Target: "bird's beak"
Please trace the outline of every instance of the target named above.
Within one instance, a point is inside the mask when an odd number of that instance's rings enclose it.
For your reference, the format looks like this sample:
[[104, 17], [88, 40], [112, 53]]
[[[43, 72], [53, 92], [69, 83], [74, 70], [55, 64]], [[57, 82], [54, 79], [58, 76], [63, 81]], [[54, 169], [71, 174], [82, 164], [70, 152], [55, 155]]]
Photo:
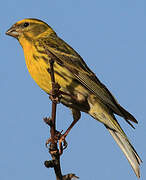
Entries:
[[17, 27], [12, 26], [11, 28], [6, 31], [6, 35], [8, 35], [18, 39], [19, 33], [16, 28]]

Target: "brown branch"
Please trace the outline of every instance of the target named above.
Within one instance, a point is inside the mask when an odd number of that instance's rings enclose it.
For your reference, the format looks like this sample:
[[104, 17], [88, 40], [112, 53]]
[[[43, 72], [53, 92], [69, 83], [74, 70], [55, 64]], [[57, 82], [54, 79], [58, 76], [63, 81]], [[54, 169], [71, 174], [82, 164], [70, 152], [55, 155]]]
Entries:
[[52, 96], [54, 99], [52, 101], [52, 116], [51, 114], [52, 118], [51, 116], [52, 124], [52, 128], [51, 126], [50, 130], [51, 135], [52, 143], [55, 144], [55, 138], [56, 124], [56, 114], [57, 102], [55, 100], [55, 95], [56, 97], [55, 92], [55, 83], [54, 70], [53, 66], [54, 62], [51, 58], [50, 63], [50, 73], [52, 84]]
[[57, 147], [57, 141], [55, 140], [56, 130], [56, 113], [57, 101], [55, 100], [57, 95], [57, 93], [56, 93], [59, 89], [59, 85], [58, 88], [56, 88], [55, 83], [54, 70], [53, 66], [54, 62], [51, 58], [50, 63], [50, 73], [52, 85], [52, 92], [51, 96], [52, 102], [52, 109], [51, 118], [47, 119], [45, 119], [45, 121], [50, 127], [51, 140], [49, 148], [49, 153], [51, 154], [52, 158], [52, 160], [50, 161], [46, 161], [45, 164], [46, 167], [53, 167], [56, 175], [56, 180], [62, 180], [62, 176], [63, 177], [61, 172], [60, 161], [60, 156], [59, 151]]
[[47, 144], [50, 143], [49, 148], [49, 153], [51, 154], [52, 160], [48, 161], [44, 161], [46, 162], [44, 163], [47, 168], [51, 168], [50, 167], [54, 168], [55, 173], [56, 177], [56, 180], [71, 180], [73, 178], [78, 178], [78, 177], [71, 173], [63, 176], [61, 170], [60, 159], [60, 155], [57, 144], [58, 143], [58, 139], [56, 139], [57, 132], [60, 136], [61, 132], [60, 134], [56, 129], [56, 112], [57, 104], [60, 94], [59, 90], [60, 88], [59, 84], [55, 83], [54, 68], [53, 69], [54, 61], [52, 55], [47, 49], [46, 51], [49, 57], [51, 57], [50, 62], [50, 68], [49, 72], [51, 77], [52, 87], [52, 92], [50, 98], [52, 101], [52, 109], [51, 118], [44, 118], [44, 121], [50, 126], [50, 130], [51, 138], [49, 139]]

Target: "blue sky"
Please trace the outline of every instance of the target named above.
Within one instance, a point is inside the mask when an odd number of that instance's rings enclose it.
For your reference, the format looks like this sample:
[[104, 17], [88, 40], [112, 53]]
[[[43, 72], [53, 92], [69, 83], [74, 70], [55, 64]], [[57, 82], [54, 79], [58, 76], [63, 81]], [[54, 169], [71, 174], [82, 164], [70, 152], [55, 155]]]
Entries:
[[[43, 122], [42, 118], [50, 114], [51, 110], [51, 104], [48, 97], [35, 83], [31, 78], [26, 68], [22, 49], [17, 41], [5, 35], [5, 31], [13, 24], [19, 20], [30, 17], [37, 18], [43, 20], [53, 27], [57, 34], [74, 48], [84, 59], [89, 66], [109, 89], [123, 106], [135, 116], [139, 123], [134, 130], [125, 123], [122, 118], [117, 118], [134, 146], [144, 162], [141, 167], [141, 179], [146, 179], [146, 168], [145, 164], [146, 160], [146, 145], [145, 141], [146, 135], [146, 85], [145, 81], [146, 75], [146, 4], [145, 0], [97, 0], [87, 1], [83, 0], [39, 1], [29, 0], [21, 1], [16, 0], [10, 1], [6, 0], [1, 2], [0, 13], [1, 20], [0, 35], [1, 52], [0, 71], [0, 87], [1, 91], [0, 96], [0, 110], [1, 114], [0, 137], [1, 147], [0, 152], [0, 179], [6, 180], [31, 179], [40, 180], [55, 179], [54, 173], [52, 169], [46, 169], [43, 164], [44, 161], [50, 158], [44, 144], [49, 135], [49, 129]], [[134, 180], [136, 177], [125, 157], [104, 126], [86, 114], [82, 114], [82, 118], [72, 130], [67, 138], [68, 143], [68, 147], [61, 158], [62, 169], [64, 174], [72, 172], [79, 176], [81, 180], [112, 179], [112, 180], [123, 179]], [[65, 107], [59, 104], [57, 115], [57, 124], [58, 130], [65, 130], [72, 121], [71, 112]]]

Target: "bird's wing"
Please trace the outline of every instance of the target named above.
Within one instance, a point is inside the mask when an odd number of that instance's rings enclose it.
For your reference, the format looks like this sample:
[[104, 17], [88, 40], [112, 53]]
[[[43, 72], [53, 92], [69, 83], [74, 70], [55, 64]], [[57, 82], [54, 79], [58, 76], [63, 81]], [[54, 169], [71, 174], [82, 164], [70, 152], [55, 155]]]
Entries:
[[115, 113], [125, 118], [127, 122], [131, 125], [131, 123], [127, 120], [130, 120], [136, 123], [137, 123], [137, 121], [132, 115], [119, 105], [114, 97], [106, 87], [104, 84], [102, 84], [92, 71], [91, 71], [83, 60], [77, 52], [61, 39], [57, 36], [49, 36], [48, 38], [40, 39], [42, 40], [38, 43], [45, 48], [45, 50], [49, 51], [58, 63], [68, 69], [80, 83], [84, 86], [99, 99], [105, 104]]

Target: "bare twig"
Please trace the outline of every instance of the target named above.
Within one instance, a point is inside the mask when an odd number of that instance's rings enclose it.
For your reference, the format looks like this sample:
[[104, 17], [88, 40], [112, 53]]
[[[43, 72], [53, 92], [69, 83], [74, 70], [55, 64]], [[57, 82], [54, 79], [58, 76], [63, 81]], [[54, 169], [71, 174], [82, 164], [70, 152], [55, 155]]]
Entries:
[[57, 138], [56, 140], [56, 136], [57, 132], [60, 136], [61, 132], [60, 134], [56, 129], [56, 113], [57, 103], [60, 95], [59, 91], [60, 87], [59, 84], [55, 83], [54, 71], [53, 64], [54, 66], [54, 61], [52, 55], [49, 51], [46, 51], [49, 57], [51, 57], [50, 64], [50, 68], [49, 70], [51, 78], [52, 85], [52, 89], [51, 98], [50, 98], [52, 101], [52, 109], [51, 118], [44, 118], [44, 120], [50, 127], [50, 131], [51, 137], [48, 141], [50, 142], [49, 151], [52, 157], [52, 160], [48, 161], [44, 161], [46, 162], [44, 163], [47, 168], [51, 168], [50, 167], [54, 168], [55, 173], [56, 177], [56, 180], [70, 180], [74, 178], [79, 178], [74, 174], [70, 174], [72, 173], [63, 176], [61, 171], [60, 160], [60, 154], [57, 146], [58, 140]]
[[45, 117], [45, 121], [50, 127], [51, 140], [49, 148], [49, 153], [51, 154], [52, 158], [52, 160], [50, 161], [46, 161], [45, 164], [46, 167], [53, 167], [56, 175], [56, 179], [58, 180], [62, 180], [62, 176], [63, 177], [61, 172], [60, 161], [60, 156], [59, 151], [57, 147], [57, 141], [55, 140], [56, 128], [56, 111], [57, 101], [55, 100], [57, 93], [55, 93], [59, 90], [59, 86], [58, 85], [58, 90], [55, 86], [54, 67], [53, 69], [53, 66], [54, 62], [51, 58], [50, 63], [50, 73], [52, 85], [52, 111], [51, 118], [47, 119]]
[[[50, 130], [51, 135], [52, 143], [55, 144], [55, 137], [56, 123], [56, 107], [57, 105], [55, 100], [53, 100], [52, 101], [52, 116], [51, 114], [52, 118], [51, 116], [52, 124], [52, 128], [51, 126]], [[54, 62], [51, 58], [50, 63], [50, 73], [52, 84], [52, 97], [55, 99], [55, 95], [56, 97], [55, 92], [55, 83], [54, 70], [53, 66]]]

